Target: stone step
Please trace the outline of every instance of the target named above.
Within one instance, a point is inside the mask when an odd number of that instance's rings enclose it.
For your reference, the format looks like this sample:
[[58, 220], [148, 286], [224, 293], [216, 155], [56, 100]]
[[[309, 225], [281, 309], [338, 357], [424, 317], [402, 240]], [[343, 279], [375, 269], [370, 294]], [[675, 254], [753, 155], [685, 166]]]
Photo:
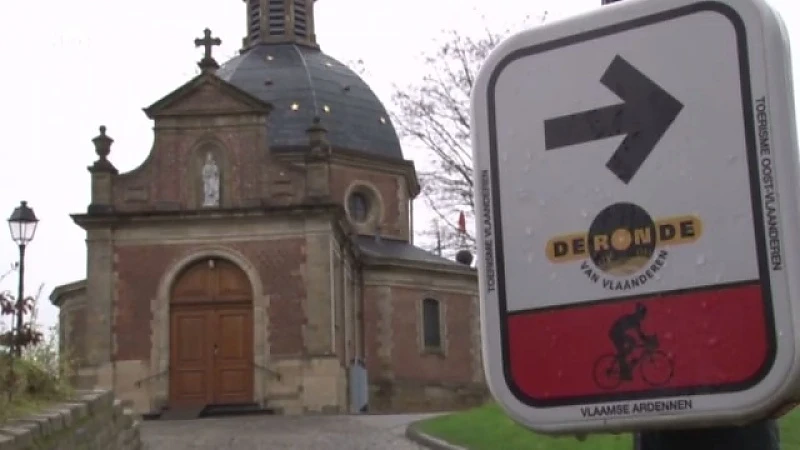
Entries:
[[219, 417], [245, 415], [270, 415], [275, 414], [275, 410], [268, 407], [263, 407], [256, 403], [247, 403], [245, 404], [233, 404], [207, 405], [200, 414], [200, 417]]
[[196, 419], [200, 417], [204, 407], [184, 407], [182, 408], [165, 409], [159, 416], [158, 419], [161, 420], [187, 420]]

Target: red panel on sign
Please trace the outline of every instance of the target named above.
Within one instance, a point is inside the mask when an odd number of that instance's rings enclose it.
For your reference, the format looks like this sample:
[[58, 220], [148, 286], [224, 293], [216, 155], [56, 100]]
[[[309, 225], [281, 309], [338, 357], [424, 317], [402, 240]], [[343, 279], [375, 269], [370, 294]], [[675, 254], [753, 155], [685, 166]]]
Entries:
[[[553, 400], [575, 397], [610, 396], [652, 390], [723, 386], [745, 382], [756, 375], [767, 360], [769, 348], [761, 286], [756, 284], [669, 295], [664, 295], [516, 314], [508, 317], [510, 365], [513, 380], [521, 392], [538, 400]], [[644, 340], [637, 330], [637, 324], [642, 329]]]

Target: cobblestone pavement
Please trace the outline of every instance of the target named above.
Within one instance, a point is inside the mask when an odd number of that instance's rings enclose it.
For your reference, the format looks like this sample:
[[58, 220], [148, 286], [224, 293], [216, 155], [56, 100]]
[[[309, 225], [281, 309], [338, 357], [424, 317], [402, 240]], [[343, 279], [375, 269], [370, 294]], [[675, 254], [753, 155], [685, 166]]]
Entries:
[[404, 438], [405, 427], [412, 422], [429, 416], [425, 415], [363, 415], [359, 416], [309, 416], [299, 417], [277, 416], [246, 416], [223, 418], [165, 421], [147, 421], [142, 424], [142, 437], [147, 450], [214, 450], [221, 449], [254, 450], [419, 450], [424, 448]]

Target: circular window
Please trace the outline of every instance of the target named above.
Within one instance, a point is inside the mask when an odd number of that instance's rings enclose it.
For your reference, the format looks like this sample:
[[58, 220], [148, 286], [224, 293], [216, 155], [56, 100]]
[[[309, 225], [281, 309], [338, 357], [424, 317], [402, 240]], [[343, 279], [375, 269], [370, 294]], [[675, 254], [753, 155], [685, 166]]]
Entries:
[[354, 192], [349, 196], [348, 205], [349, 214], [352, 220], [359, 223], [365, 222], [369, 216], [369, 200], [363, 192]]

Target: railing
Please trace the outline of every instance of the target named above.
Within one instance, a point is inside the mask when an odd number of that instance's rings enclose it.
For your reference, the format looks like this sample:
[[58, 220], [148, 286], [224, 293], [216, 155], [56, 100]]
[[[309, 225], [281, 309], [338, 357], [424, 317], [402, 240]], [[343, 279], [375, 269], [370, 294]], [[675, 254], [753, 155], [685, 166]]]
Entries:
[[263, 372], [267, 373], [276, 379], [276, 380], [281, 381], [281, 377], [280, 373], [266, 367], [260, 365], [256, 363], [253, 363], [253, 366]]
[[168, 366], [165, 370], [156, 374], [145, 377], [136, 381], [133, 385], [137, 388], [140, 388], [144, 383], [148, 383], [152, 381], [160, 378], [169, 373], [170, 369]]

